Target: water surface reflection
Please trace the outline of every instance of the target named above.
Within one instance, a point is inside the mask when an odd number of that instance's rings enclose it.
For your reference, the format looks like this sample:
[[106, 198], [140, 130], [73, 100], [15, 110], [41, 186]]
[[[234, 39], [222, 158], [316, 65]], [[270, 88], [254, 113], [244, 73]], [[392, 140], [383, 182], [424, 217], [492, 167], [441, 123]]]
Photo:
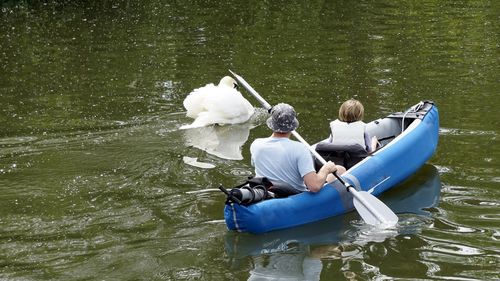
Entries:
[[186, 143], [186, 145], [200, 149], [208, 153], [224, 159], [235, 160], [242, 160], [243, 158], [241, 150], [243, 146], [248, 139], [250, 131], [254, 126], [252, 123], [248, 122], [247, 123], [231, 125], [221, 125], [223, 126], [216, 125], [198, 128], [194, 128], [183, 130]]

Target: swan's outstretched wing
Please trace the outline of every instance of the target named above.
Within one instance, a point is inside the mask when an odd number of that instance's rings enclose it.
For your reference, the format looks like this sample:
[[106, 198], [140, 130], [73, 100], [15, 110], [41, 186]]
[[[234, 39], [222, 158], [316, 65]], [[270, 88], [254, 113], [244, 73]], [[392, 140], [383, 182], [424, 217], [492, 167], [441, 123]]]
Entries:
[[195, 89], [187, 96], [183, 102], [184, 107], [187, 111], [186, 116], [193, 118], [197, 118], [200, 113], [206, 111], [205, 102], [204, 102], [206, 97], [212, 95], [217, 92], [219, 88], [213, 84], [207, 84], [206, 86]]
[[194, 128], [206, 126], [212, 124], [233, 124], [246, 122], [254, 113], [254, 108], [237, 90], [229, 87], [214, 86], [212, 83], [204, 87], [196, 89], [188, 95], [184, 101], [184, 106], [187, 110], [187, 116], [195, 119], [192, 124], [182, 126], [181, 129]]
[[213, 123], [228, 124], [242, 123], [247, 121], [254, 113], [254, 108], [237, 90], [229, 88], [220, 89], [216, 94], [206, 97], [204, 104], [205, 107], [213, 119]]

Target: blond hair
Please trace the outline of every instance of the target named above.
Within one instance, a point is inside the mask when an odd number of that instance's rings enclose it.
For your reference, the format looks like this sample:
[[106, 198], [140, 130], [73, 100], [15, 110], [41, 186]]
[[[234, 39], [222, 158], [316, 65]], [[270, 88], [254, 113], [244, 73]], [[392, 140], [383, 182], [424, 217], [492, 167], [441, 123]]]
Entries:
[[345, 101], [341, 106], [339, 110], [339, 120], [345, 122], [352, 123], [350, 122], [360, 121], [363, 119], [364, 113], [364, 108], [360, 101], [354, 99], [350, 99], [350, 100]]

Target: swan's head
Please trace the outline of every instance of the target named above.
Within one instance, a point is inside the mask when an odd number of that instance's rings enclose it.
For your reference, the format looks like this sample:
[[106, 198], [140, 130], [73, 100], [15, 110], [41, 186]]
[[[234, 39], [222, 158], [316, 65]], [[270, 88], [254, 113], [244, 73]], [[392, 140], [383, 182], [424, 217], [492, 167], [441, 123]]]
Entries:
[[218, 86], [226, 86], [231, 88], [238, 89], [238, 84], [233, 78], [229, 76], [226, 76], [222, 78], [219, 83]]

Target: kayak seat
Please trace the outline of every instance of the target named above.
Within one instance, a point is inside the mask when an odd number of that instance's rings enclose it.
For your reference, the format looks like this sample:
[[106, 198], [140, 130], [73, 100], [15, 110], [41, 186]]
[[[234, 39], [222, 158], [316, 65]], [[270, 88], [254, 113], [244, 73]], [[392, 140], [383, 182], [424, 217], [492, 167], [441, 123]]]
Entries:
[[[347, 170], [368, 156], [368, 153], [365, 148], [358, 144], [348, 145], [338, 145], [327, 142], [321, 142], [316, 145], [315, 150], [327, 161], [331, 161], [338, 165], [343, 165]], [[315, 164], [316, 170], [320, 169], [322, 165], [318, 160], [315, 160]]]

